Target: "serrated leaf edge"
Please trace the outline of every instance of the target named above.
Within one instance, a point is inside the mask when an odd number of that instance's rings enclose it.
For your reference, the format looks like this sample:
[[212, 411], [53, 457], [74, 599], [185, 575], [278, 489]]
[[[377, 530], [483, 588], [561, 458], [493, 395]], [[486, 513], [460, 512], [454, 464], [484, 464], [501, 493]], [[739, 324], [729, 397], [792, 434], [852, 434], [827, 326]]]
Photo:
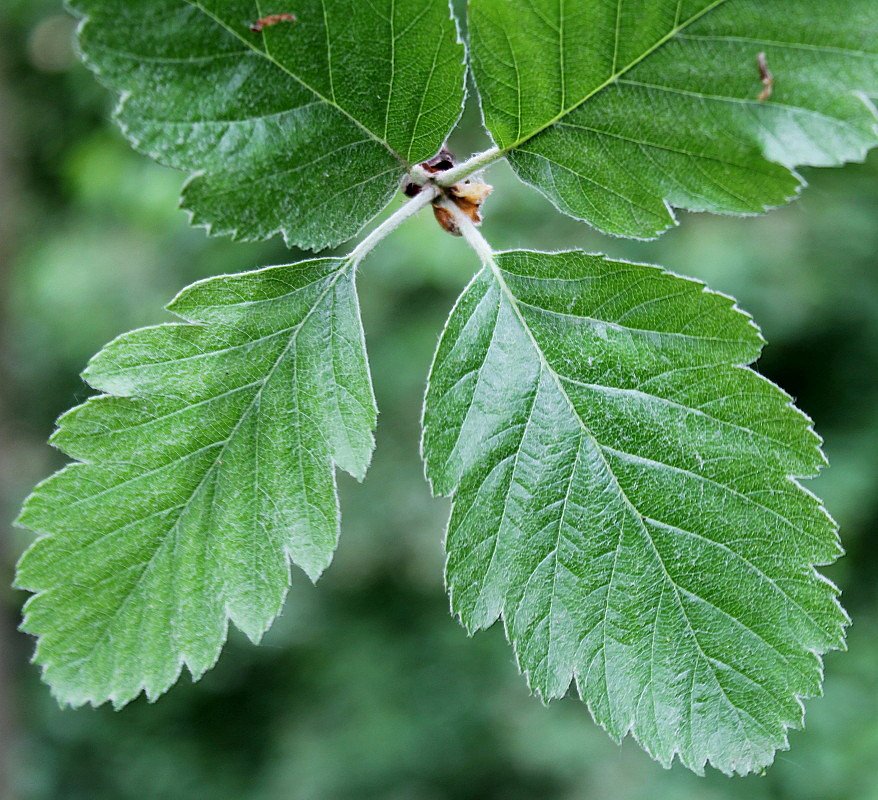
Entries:
[[[784, 737], [765, 767], [773, 763], [776, 752], [789, 750], [788, 730], [800, 730], [804, 723], [804, 699], [823, 695], [824, 655], [832, 650], [846, 650], [845, 634], [852, 620], [839, 601], [841, 592], [834, 582], [818, 571], [817, 567], [830, 565], [845, 552], [838, 537], [838, 525], [819, 498], [801, 483], [801, 479], [813, 478], [828, 462], [822, 448], [823, 440], [814, 428], [812, 418], [795, 406], [794, 400], [788, 393], [764, 376], [760, 376], [786, 398], [786, 406], [793, 409], [807, 423], [806, 430], [812, 435], [815, 448], [823, 463], [810, 475], [785, 475], [786, 479], [816, 502], [818, 511], [827, 519], [836, 535], [836, 559], [811, 563], [808, 571], [834, 594], [834, 606], [841, 616], [840, 645], [824, 652], [809, 647], [803, 649], [816, 657], [820, 688], [816, 695], [793, 693], [793, 697], [800, 710], [798, 724], [783, 723]], [[746, 775], [761, 767], [756, 765], [727, 771], [708, 756], [700, 765], [687, 762], [677, 746], [667, 757], [653, 752], [634, 730], [634, 719], [629, 721], [624, 731], [617, 737], [605, 723], [597, 719], [592, 702], [587, 698], [575, 677], [571, 677], [565, 695], [569, 694], [570, 685], [576, 684], [577, 695], [586, 706], [593, 720], [619, 745], [629, 735], [646, 752], [666, 769], [671, 769], [675, 758], [698, 775], [703, 776], [706, 763], [728, 775]], [[530, 692], [546, 706], [560, 697], [545, 697], [531, 686], [531, 671], [523, 668], [519, 655], [513, 643], [505, 612], [506, 600], [502, 602], [499, 614], [489, 625], [470, 627], [455, 609], [453, 584], [448, 581], [449, 557], [446, 553], [444, 576], [450, 612], [470, 637], [501, 620], [505, 637], [513, 653], [516, 669], [526, 679]], [[543, 363], [571, 407], [569, 399], [555, 372], [543, 357], [542, 351], [520, 313], [514, 296], [497, 273], [501, 269], [495, 264], [485, 264], [468, 283], [455, 302], [439, 337], [441, 342], [462, 299], [488, 268], [512, 306], [519, 321]], [[613, 258], [620, 263], [650, 267], [668, 275], [700, 286], [705, 293], [722, 297], [729, 301], [731, 310], [743, 317], [758, 335], [761, 349], [767, 342], [752, 316], [739, 306], [735, 298], [723, 292], [711, 289], [703, 281], [674, 272], [658, 265]], [[541, 255], [583, 254], [607, 258], [602, 254], [587, 253], [573, 249], [546, 251], [521, 249], [495, 252], [494, 257], [511, 253]], [[422, 434], [420, 449], [425, 478], [434, 496], [443, 496], [454, 502], [459, 486], [447, 495], [437, 491], [427, 468], [424, 438]], [[431, 384], [432, 370], [426, 385], [421, 415], [421, 431], [426, 431], [426, 403]], [[446, 540], [451, 520], [449, 514], [443, 533], [443, 547]], [[751, 362], [732, 366], [747, 370], [758, 359], [758, 355]], [[587, 435], [592, 436], [589, 430], [584, 428]]]
[[[36, 645], [30, 662], [39, 667], [41, 675], [59, 704], [76, 708], [87, 705], [97, 708], [108, 700], [117, 711], [134, 700], [143, 692], [149, 702], [154, 702], [178, 681], [185, 665], [194, 683], [217, 663], [227, 641], [231, 617], [228, 606], [224, 604], [221, 642], [213, 659], [195, 670], [182, 653], [176, 653], [173, 675], [156, 690], [150, 690], [145, 679], [140, 682], [133, 694], [112, 691], [102, 695], [86, 692], [72, 700], [44, 677], [52, 664], [40, 660], [43, 637], [34, 633]], [[144, 327], [136, 330], [148, 330], [172, 327], [204, 327], [210, 323], [190, 321], [181, 313], [172, 310], [180, 299], [197, 287], [217, 281], [262, 272], [275, 267], [263, 267], [240, 273], [224, 274], [201, 279], [179, 291], [165, 308], [181, 320]], [[73, 458], [69, 463], [37, 484], [25, 501], [12, 525], [35, 533], [35, 539], [19, 558], [19, 564], [25, 559], [36, 542], [52, 536], [51, 532], [28, 527], [27, 518], [30, 504], [41, 488], [58, 476], [79, 465], [96, 463], [90, 460]], [[354, 269], [354, 282], [359, 258], [348, 257], [336, 260], [341, 262], [331, 282], [296, 328], [300, 329], [311, 315], [316, 307], [348, 270]], [[65, 418], [74, 413], [94, 399], [102, 397], [141, 397], [137, 393], [121, 394], [97, 389], [100, 393], [61, 414], [56, 421], [56, 428], [48, 443], [60, 450], [55, 439]], [[28, 612], [30, 605], [51, 589], [35, 591], [21, 582], [16, 574], [12, 588], [33, 593], [24, 604], [22, 611], [23, 617], [18, 630], [30, 634]], [[258, 644], [282, 612], [289, 589], [288, 585], [275, 613], [260, 630], [242, 631], [253, 644]], [[115, 337], [90, 359], [82, 374], [83, 379], [94, 389], [88, 378], [89, 368], [103, 352], [132, 333], [126, 332]], [[333, 460], [332, 480], [336, 511], [336, 529], [340, 527], [341, 513], [338, 501], [337, 473], [340, 468]], [[326, 568], [314, 573], [299, 567], [315, 585]], [[196, 493], [214, 467], [210, 466], [192, 494]], [[363, 346], [365, 346], [360, 310], [357, 304], [357, 318], [359, 322]], [[374, 397], [371, 372], [367, 370], [370, 394]], [[286, 563], [288, 572], [295, 564], [287, 552]], [[368, 470], [374, 451], [374, 434], [373, 445], [364, 474]], [[231, 440], [240, 423], [240, 419], [227, 438]], [[337, 540], [328, 561], [337, 551]], [[276, 361], [273, 368], [282, 360], [282, 354]], [[144, 571], [149, 571], [153, 556]], [[281, 268], [288, 265], [275, 265]]]

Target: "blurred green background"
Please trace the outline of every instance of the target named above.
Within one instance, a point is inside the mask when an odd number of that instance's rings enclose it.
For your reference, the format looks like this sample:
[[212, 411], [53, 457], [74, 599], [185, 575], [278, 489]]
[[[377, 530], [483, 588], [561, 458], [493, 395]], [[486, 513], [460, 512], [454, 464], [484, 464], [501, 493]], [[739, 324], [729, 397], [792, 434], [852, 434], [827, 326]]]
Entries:
[[[878, 156], [866, 164], [807, 174], [811, 185], [800, 202], [761, 219], [723, 219], [683, 214], [680, 227], [653, 244], [612, 240], [556, 213], [545, 199], [516, 182], [504, 165], [489, 173], [495, 188], [482, 231], [498, 247], [582, 248], [665, 265], [737, 297], [759, 322], [770, 342], [760, 369], [792, 393], [819, 425], [832, 466], [810, 485], [840, 522], [848, 556], [827, 572], [842, 588], [853, 619], [848, 653], [828, 655], [825, 697], [807, 701], [807, 725], [765, 775], [732, 780], [715, 773], [701, 780], [678, 766], [664, 771], [629, 741], [617, 747], [591, 720], [585, 706], [571, 698], [545, 708], [529, 696], [498, 626], [470, 640], [449, 614], [442, 583], [442, 535], [449, 504], [430, 498], [418, 456], [418, 425], [423, 384], [445, 315], [477, 265], [465, 245], [440, 231], [428, 214], [409, 223], [367, 259], [359, 282], [380, 413], [375, 463], [364, 485], [342, 477], [343, 535], [336, 561], [316, 588], [297, 570], [285, 612], [259, 649], [234, 634], [217, 667], [196, 685], [185, 679], [154, 706], [139, 699], [124, 710], [60, 710], [29, 661], [34, 643], [16, 630], [24, 594], [0, 588], [0, 797], [12, 800], [102, 800], [202, 798], [249, 800], [518, 800], [794, 798], [878, 798], [878, 606], [874, 530], [878, 512]], [[241, 246], [191, 229], [175, 204], [182, 177], [134, 153], [108, 121], [112, 100], [72, 55], [72, 23], [55, 0], [6, 0], [0, 12], [0, 488], [0, 585], [9, 586], [15, 561], [31, 535], [10, 525], [26, 492], [64, 460], [44, 444], [57, 415], [90, 394], [77, 375], [92, 354], [121, 331], [169, 318], [161, 308], [183, 285], [205, 276], [298, 259], [278, 242]], [[451, 147], [462, 157], [486, 145], [472, 109]]]

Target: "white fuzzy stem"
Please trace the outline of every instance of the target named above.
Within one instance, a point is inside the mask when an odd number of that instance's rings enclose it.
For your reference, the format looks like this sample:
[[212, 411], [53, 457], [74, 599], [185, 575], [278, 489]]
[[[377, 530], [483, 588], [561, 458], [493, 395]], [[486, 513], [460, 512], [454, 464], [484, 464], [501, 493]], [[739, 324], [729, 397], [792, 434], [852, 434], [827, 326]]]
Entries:
[[495, 146], [472, 157], [466, 161], [436, 176], [435, 183], [443, 187], [449, 187], [503, 157], [505, 153]]
[[493, 249], [467, 214], [462, 211], [453, 201], [444, 198], [440, 201], [440, 205], [451, 213], [463, 237], [476, 253], [484, 265], [493, 268], [495, 263]]
[[406, 220], [431, 203], [434, 198], [438, 195], [440, 190], [432, 185], [427, 185], [420, 193], [410, 200], [368, 235], [348, 256], [349, 261], [356, 266], [380, 241], [397, 228]]

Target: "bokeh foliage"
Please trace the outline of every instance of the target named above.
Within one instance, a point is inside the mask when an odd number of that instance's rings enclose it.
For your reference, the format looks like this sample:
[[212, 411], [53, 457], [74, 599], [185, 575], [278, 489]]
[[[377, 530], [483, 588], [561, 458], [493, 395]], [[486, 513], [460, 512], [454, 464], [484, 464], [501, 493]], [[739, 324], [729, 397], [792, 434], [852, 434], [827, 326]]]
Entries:
[[[764, 218], [743, 220], [684, 215], [681, 226], [653, 244], [611, 240], [561, 216], [537, 193], [519, 186], [505, 166], [494, 169], [484, 232], [496, 247], [580, 248], [667, 266], [733, 295], [757, 319], [770, 343], [759, 368], [793, 394], [819, 425], [832, 466], [811, 484], [839, 521], [848, 556], [828, 573], [842, 588], [853, 619], [848, 652], [827, 657], [826, 697], [808, 702], [805, 731], [791, 733], [792, 748], [764, 776], [730, 781], [717, 774], [701, 780], [677, 766], [667, 773], [629, 741], [618, 749], [573, 699], [542, 708], [521, 683], [499, 628], [470, 640], [450, 617], [441, 581], [447, 502], [430, 500], [418, 454], [418, 424], [423, 383], [445, 315], [459, 290], [477, 268], [474, 256], [425, 215], [402, 228], [364, 263], [359, 285], [379, 407], [378, 450], [366, 484], [342, 478], [343, 540], [335, 563], [316, 589], [297, 574], [284, 616], [259, 649], [235, 637], [215, 671], [194, 687], [184, 682], [153, 707], [141, 699], [123, 712], [58, 709], [30, 664], [31, 638], [14, 632], [24, 594], [5, 591], [0, 646], [10, 667], [2, 701], [14, 734], [1, 743], [12, 774], [8, 797], [29, 800], [110, 800], [207, 797], [250, 800], [372, 798], [394, 800], [650, 798], [878, 798], [878, 602], [872, 533], [878, 513], [878, 157], [865, 164], [807, 175], [812, 184], [800, 202]], [[180, 176], [133, 153], [107, 121], [110, 98], [69, 55], [69, 25], [55, 0], [8, 0], [0, 14], [0, 174], [7, 198], [1, 244], [3, 302], [0, 413], [4, 583], [29, 535], [7, 528], [28, 488], [64, 460], [43, 444], [56, 416], [90, 393], [77, 376], [90, 355], [121, 331], [169, 318], [160, 308], [178, 289], [197, 278], [296, 259], [279, 241], [254, 246], [209, 239], [174, 209]], [[451, 146], [462, 155], [484, 146], [473, 119]], [[415, 241], [430, 259], [412, 259]]]

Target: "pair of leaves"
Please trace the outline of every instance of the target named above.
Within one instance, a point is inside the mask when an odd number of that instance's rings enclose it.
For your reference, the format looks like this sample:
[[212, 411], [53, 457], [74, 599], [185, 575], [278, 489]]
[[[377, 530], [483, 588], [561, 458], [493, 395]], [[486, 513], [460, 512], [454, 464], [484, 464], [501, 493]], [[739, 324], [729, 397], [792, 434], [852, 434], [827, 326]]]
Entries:
[[[488, 130], [519, 176], [549, 197], [559, 209], [614, 235], [651, 238], [676, 223], [672, 208], [750, 215], [787, 202], [799, 192], [803, 180], [791, 170], [798, 165], [831, 166], [862, 158], [875, 143], [875, 112], [870, 98], [878, 97], [878, 9], [871, 0], [814, 0], [792, 6], [783, 0], [469, 0], [470, 58]], [[183, 203], [198, 224], [245, 241], [282, 233], [288, 244], [318, 250], [350, 239], [388, 203], [407, 168], [437, 153], [458, 119], [464, 94], [464, 54], [446, 0], [298, 0], [291, 7], [296, 20], [252, 32], [248, 26], [266, 10], [255, 1], [175, 0], [72, 0], [72, 8], [84, 18], [80, 38], [84, 58], [109, 86], [124, 93], [116, 117], [134, 145], [163, 163], [195, 173], [184, 189]], [[760, 52], [774, 77], [771, 95], [761, 102]]]
[[[831, 586], [813, 570], [840, 553], [834, 527], [816, 500], [788, 476], [812, 476], [821, 463], [817, 437], [782, 392], [747, 368], [762, 346], [757, 329], [728, 299], [657, 269], [571, 253], [493, 255], [459, 301], [440, 343], [425, 405], [424, 457], [434, 490], [454, 497], [447, 576], [454, 611], [471, 631], [503, 618], [522, 670], [543, 699], [564, 695], [573, 679], [596, 718], [618, 739], [630, 731], [661, 762], [745, 772], [763, 767], [803, 716], [799, 699], [820, 692], [820, 653], [843, 644], [844, 617]], [[357, 258], [318, 260], [202, 282], [183, 292], [170, 307], [187, 322], [129, 333], [96, 356], [85, 375], [102, 394], [64, 416], [52, 442], [79, 461], [38, 487], [20, 520], [42, 535], [21, 561], [17, 585], [37, 593], [27, 604], [25, 629], [40, 637], [36, 656], [56, 694], [68, 703], [126, 703], [142, 690], [154, 698], [174, 681], [184, 663], [197, 676], [217, 659], [229, 620], [257, 640], [282, 607], [292, 560], [315, 579], [330, 561], [339, 532], [334, 467], [362, 478], [371, 454], [375, 413], [353, 281]], [[567, 212], [611, 233], [649, 238], [674, 223], [671, 207], [748, 214], [788, 200], [802, 183], [791, 167], [859, 159], [877, 140], [870, 96], [878, 95], [878, 13], [867, 0], [790, 4], [777, 0], [469, 0], [470, 59], [488, 130], [517, 173]], [[282, 233], [288, 243], [318, 249], [348, 240], [387, 203], [408, 167], [436, 153], [457, 121], [464, 92], [463, 48], [445, 0], [303, 0], [288, 10], [237, 0], [74, 0], [84, 58], [122, 96], [117, 118], [134, 144], [160, 161], [193, 173], [182, 197], [195, 222], [245, 240]], [[760, 51], [776, 77], [770, 98], [760, 102]], [[295, 20], [249, 30], [267, 11], [294, 13]]]
[[[657, 759], [668, 765], [675, 754], [698, 772], [708, 758], [723, 771], [747, 772], [769, 763], [788, 726], [802, 723], [801, 697], [819, 692], [820, 653], [842, 645], [844, 621], [834, 588], [811, 565], [829, 563], [840, 553], [833, 525], [818, 501], [787, 475], [811, 476], [822, 463], [818, 439], [784, 393], [746, 367], [762, 349], [758, 329], [727, 298], [660, 269], [574, 253], [513, 252], [500, 255], [463, 292], [439, 345], [425, 402], [423, 450], [433, 488], [455, 498], [447, 542], [447, 576], [453, 609], [470, 631], [488, 627], [501, 615], [532, 690], [545, 699], [563, 696], [574, 676], [595, 717], [618, 739], [631, 731]], [[324, 259], [199, 282], [168, 306], [187, 321], [127, 333], [95, 357], [85, 374], [92, 386], [107, 392], [63, 416], [52, 442], [79, 461], [41, 485], [24, 508], [22, 523], [44, 533], [20, 562], [18, 584], [38, 593], [28, 602], [25, 629], [41, 637], [37, 655], [56, 694], [70, 703], [128, 702], [143, 689], [153, 699], [175, 681], [184, 663], [196, 677], [215, 663], [230, 619], [256, 641], [279, 612], [289, 582], [288, 559], [316, 579], [332, 558], [338, 531], [334, 465], [361, 479], [369, 462], [375, 416], [350, 260]]]

